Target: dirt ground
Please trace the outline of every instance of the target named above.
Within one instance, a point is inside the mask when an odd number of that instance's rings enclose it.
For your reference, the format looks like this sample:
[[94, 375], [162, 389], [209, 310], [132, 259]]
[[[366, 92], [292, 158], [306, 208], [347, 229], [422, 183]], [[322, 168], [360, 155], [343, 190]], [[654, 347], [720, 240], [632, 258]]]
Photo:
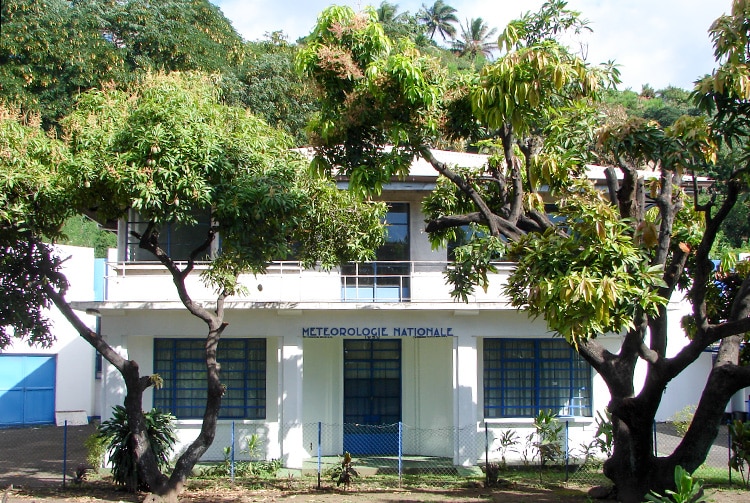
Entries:
[[[590, 503], [594, 500], [587, 494], [588, 488], [580, 487], [539, 487], [531, 485], [514, 484], [508, 487], [488, 489], [482, 487], [389, 489], [373, 487], [352, 487], [348, 490], [330, 488], [322, 490], [303, 486], [254, 489], [238, 486], [232, 487], [220, 484], [202, 483], [188, 488], [179, 499], [184, 503], [249, 503], [272, 502], [303, 503], [411, 503], [432, 502], [475, 503], [479, 501], [490, 503]], [[2, 503], [137, 503], [143, 501], [145, 494], [131, 494], [115, 490], [108, 481], [71, 485], [64, 489], [50, 486], [29, 488], [17, 487], [6, 488], [2, 493]], [[716, 503], [750, 503], [750, 492], [737, 489], [725, 489], [707, 488], [704, 501]], [[598, 500], [611, 503], [615, 500]]]
[[[69, 427], [66, 431], [58, 427], [43, 427], [18, 430], [0, 430], [0, 503], [139, 503], [145, 498], [146, 494], [131, 494], [116, 490], [110, 481], [93, 478], [80, 484], [75, 484], [69, 474], [63, 489], [61, 468], [65, 456], [68, 474], [73, 473], [77, 465], [85, 461], [84, 441], [94, 430], [93, 425]], [[566, 486], [562, 487], [540, 487], [532, 484], [508, 483], [503, 487], [488, 489], [475, 482], [465, 487], [421, 487], [405, 489], [385, 488], [356, 481], [349, 490], [329, 487], [319, 490], [309, 481], [291, 480], [279, 482], [276, 487], [250, 488], [226, 483], [191, 480], [180, 499], [185, 503], [241, 503], [274, 502], [303, 503], [449, 502], [462, 503], [477, 502], [530, 503], [535, 502], [590, 503], [589, 487]], [[749, 491], [707, 488], [705, 500], [717, 503], [750, 503]]]
[[[557, 488], [551, 489], [523, 487], [487, 490], [483, 488], [446, 489], [436, 488], [427, 488], [403, 490], [397, 489], [362, 489], [352, 488], [348, 490], [328, 489], [319, 491], [313, 488], [287, 490], [277, 488], [252, 490], [247, 488], [209, 487], [200, 489], [188, 489], [179, 499], [185, 503], [244, 503], [269, 502], [321, 503], [432, 502], [474, 503], [478, 501], [488, 502], [519, 503], [545, 502], [578, 503], [590, 501], [585, 491], [578, 489]], [[93, 487], [79, 487], [66, 489], [36, 488], [28, 490], [21, 488], [14, 488], [5, 491], [3, 503], [60, 503], [64, 502], [77, 503], [136, 502], [142, 501], [145, 495], [141, 494], [131, 494]]]

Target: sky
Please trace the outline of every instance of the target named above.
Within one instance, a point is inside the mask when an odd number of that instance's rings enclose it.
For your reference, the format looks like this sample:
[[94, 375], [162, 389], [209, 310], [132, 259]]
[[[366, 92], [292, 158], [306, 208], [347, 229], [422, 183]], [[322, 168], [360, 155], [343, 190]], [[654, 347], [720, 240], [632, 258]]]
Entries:
[[[584, 44], [587, 61], [594, 64], [614, 60], [619, 66], [622, 82], [617, 88], [640, 91], [645, 83], [657, 91], [671, 85], [690, 90], [697, 79], [711, 72], [716, 65], [708, 29], [715, 18], [731, 11], [731, 0], [568, 0], [568, 8], [579, 11], [594, 31], [579, 42]], [[351, 6], [357, 11], [368, 5], [378, 6], [381, 1], [340, 0], [333, 2], [329, 0], [211, 0], [232, 23], [234, 27], [247, 41], [263, 40], [265, 34], [280, 30], [284, 32], [292, 42], [311, 31], [320, 12], [333, 3]], [[526, 12], [537, 12], [544, 0], [448, 0], [444, 2], [455, 8], [457, 17], [464, 23], [469, 19], [480, 17], [490, 26], [502, 31], [508, 22]], [[435, 0], [388, 0], [399, 7], [398, 12], [408, 11], [414, 15], [424, 4], [431, 6]]]

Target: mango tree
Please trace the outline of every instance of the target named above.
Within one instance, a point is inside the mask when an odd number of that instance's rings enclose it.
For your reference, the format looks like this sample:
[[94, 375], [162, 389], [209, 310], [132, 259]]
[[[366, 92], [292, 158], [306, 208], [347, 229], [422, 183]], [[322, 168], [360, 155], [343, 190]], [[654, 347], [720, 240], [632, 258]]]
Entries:
[[[171, 474], [161, 473], [149, 447], [142, 408], [143, 391], [159, 383], [159, 376], [141, 376], [137, 361], [125, 359], [107, 344], [106, 337], [89, 330], [65, 300], [62, 284], [42, 279], [40, 287], [45, 299], [51, 300], [74, 325], [82, 337], [92, 344], [123, 376], [126, 386], [125, 405], [140, 477], [154, 493], [175, 500], [193, 467], [213, 441], [223, 392], [216, 350], [225, 327], [224, 310], [228, 298], [244, 294], [239, 277], [245, 273], [263, 273], [270, 261], [295, 254], [304, 266], [331, 267], [343, 261], [366, 260], [382, 241], [383, 205], [362, 203], [350, 193], [338, 190], [331, 180], [309, 176], [304, 159], [291, 149], [289, 137], [242, 109], [221, 105], [215, 79], [197, 74], [150, 75], [132, 89], [91, 91], [81, 96], [74, 112], [62, 123], [68, 144], [63, 163], [48, 154], [39, 167], [39, 176], [52, 177], [62, 203], [52, 206], [55, 225], [59, 216], [83, 211], [103, 221], [120, 218], [135, 210], [146, 225], [132, 236], [169, 271], [184, 307], [207, 325], [205, 349], [207, 400], [199, 436], [180, 455]], [[45, 220], [47, 209], [27, 189], [18, 198], [22, 207], [17, 209], [9, 203], [3, 207], [3, 230], [11, 245], [22, 250], [46, 228], [28, 226], [20, 215]], [[203, 232], [202, 240], [182, 266], [170, 255], [158, 235], [164, 224], [192, 226], [199, 211], [211, 215], [211, 224]], [[193, 300], [185, 282], [199, 260], [212, 258], [202, 278], [218, 292], [214, 304], [208, 307]], [[33, 164], [22, 159], [2, 167], [12, 177], [18, 177]], [[220, 234], [222, 247], [213, 255], [208, 254]], [[31, 127], [27, 137], [46, 137]], [[14, 240], [12, 234], [17, 228], [27, 232]], [[57, 269], [53, 268], [46, 275], [56, 279]]]
[[[393, 176], [405, 175], [414, 156], [422, 156], [440, 175], [435, 193], [424, 202], [428, 232], [436, 246], [458, 237], [462, 226], [475, 227], [468, 244], [456, 250], [454, 265], [446, 273], [456, 298], [465, 300], [476, 286], [487, 287], [497, 257], [504, 255], [517, 263], [505, 290], [514, 305], [534, 316], [543, 316], [550, 330], [563, 337], [594, 367], [609, 388], [615, 447], [604, 471], [615, 483], [621, 501], [641, 501], [650, 490], [673, 488], [675, 467], [679, 465], [692, 472], [705, 458], [731, 394], [750, 384], [748, 369], [740, 364], [739, 350], [743, 336], [750, 328], [750, 285], [744, 264], [716, 275], [708, 255], [720, 224], [748, 183], [748, 166], [741, 166], [725, 180], [729, 190], [708, 202], [698, 198], [696, 178], [714, 160], [718, 139], [707, 118], [682, 118], [666, 130], [646, 121], [618, 121], [597, 115], [591, 105], [608, 85], [618, 82], [614, 65], [591, 66], [555, 39], [561, 31], [587, 29], [585, 23], [561, 1], [553, 1], [509, 24], [498, 41], [505, 53], [476, 74], [451, 74], [406, 42], [388, 40], [371, 11], [357, 13], [343, 6], [323, 11], [298, 60], [300, 69], [317, 83], [323, 95], [320, 117], [310, 125], [317, 153], [313, 168], [345, 174], [363, 192], [376, 192]], [[708, 347], [722, 345], [691, 427], [681, 445], [669, 456], [656, 456], [651, 426], [666, 386]], [[717, 22], [715, 38], [725, 45], [740, 39], [743, 48], [727, 58], [735, 67], [732, 91], [718, 80], [705, 99], [721, 108], [732, 102], [737, 113], [723, 117], [734, 126], [747, 110], [747, 74], [740, 72], [747, 56], [746, 2], [736, 2], [732, 28], [745, 38], [718, 33], [728, 22]], [[470, 138], [492, 154], [483, 170], [471, 170], [437, 162], [431, 148]], [[683, 322], [691, 341], [673, 357], [667, 357], [668, 334], [667, 301], [687, 293], [694, 306], [693, 315]], [[585, 179], [587, 163], [604, 164], [607, 184], [604, 190]], [[613, 333], [623, 336], [618, 352], [608, 351], [598, 337]], [[638, 363], [646, 367], [646, 384], [636, 390], [635, 369]], [[716, 282], [734, 274], [733, 281]]]

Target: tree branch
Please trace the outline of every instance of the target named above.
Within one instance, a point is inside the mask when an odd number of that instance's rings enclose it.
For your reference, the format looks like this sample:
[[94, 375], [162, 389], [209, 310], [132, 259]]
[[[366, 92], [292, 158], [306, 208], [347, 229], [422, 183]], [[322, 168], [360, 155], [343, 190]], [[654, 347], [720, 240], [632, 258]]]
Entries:
[[445, 164], [436, 159], [429, 147], [425, 146], [420, 146], [419, 152], [427, 162], [431, 164], [433, 168], [452, 182], [472, 200], [483, 216], [490, 230], [491, 235], [496, 236], [501, 235], [492, 216], [494, 215], [481, 196], [465, 179], [453, 171]]

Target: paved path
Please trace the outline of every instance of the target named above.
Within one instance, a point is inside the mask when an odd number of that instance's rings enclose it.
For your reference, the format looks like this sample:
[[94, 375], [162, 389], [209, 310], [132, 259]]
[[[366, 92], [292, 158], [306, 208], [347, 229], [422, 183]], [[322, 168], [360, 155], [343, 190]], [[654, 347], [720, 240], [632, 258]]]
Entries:
[[65, 427], [47, 426], [5, 429], [0, 429], [0, 489], [12, 485], [18, 487], [63, 486], [63, 459], [65, 453], [66, 463], [66, 482], [70, 483], [78, 465], [86, 463], [87, 451], [83, 443], [96, 430], [95, 425], [68, 426], [66, 436]]

